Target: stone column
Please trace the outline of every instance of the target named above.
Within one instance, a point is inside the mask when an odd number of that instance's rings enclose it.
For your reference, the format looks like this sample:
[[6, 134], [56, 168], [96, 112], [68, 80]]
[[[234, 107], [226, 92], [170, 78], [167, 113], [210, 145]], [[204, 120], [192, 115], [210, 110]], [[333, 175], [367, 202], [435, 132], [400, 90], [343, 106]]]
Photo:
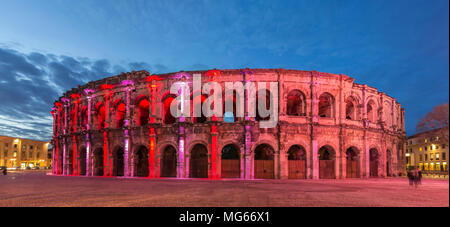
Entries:
[[67, 99], [63, 98], [64, 108], [64, 116], [63, 135], [64, 136], [63, 143], [63, 175], [67, 175], [68, 174], [67, 157], [67, 138], [66, 140], [67, 130], [67, 110], [68, 108]]
[[127, 85], [126, 90], [126, 110], [124, 124], [124, 172], [124, 176], [128, 176], [127, 177], [131, 176], [130, 165], [129, 166], [130, 161], [129, 156], [130, 158], [129, 152], [130, 154], [130, 140], [129, 133], [131, 117], [130, 116], [130, 91], [131, 91], [133, 87]]
[[91, 118], [91, 99], [90, 92], [89, 90], [87, 91], [88, 95], [87, 97], [88, 101], [88, 107], [87, 111], [88, 111], [87, 117], [88, 117], [87, 121], [86, 130], [87, 131], [86, 136], [86, 176], [93, 176], [93, 167], [91, 163], [91, 149], [92, 151], [91, 144], [90, 136]]
[[319, 179], [319, 170], [318, 143], [314, 125], [318, 123], [318, 105], [319, 101], [317, 95], [316, 86], [317, 88], [316, 77], [316, 73], [314, 70], [311, 74], [311, 116], [310, 126], [311, 128], [311, 143], [310, 147], [309, 164], [307, 161], [307, 167], [308, 174], [311, 179]]

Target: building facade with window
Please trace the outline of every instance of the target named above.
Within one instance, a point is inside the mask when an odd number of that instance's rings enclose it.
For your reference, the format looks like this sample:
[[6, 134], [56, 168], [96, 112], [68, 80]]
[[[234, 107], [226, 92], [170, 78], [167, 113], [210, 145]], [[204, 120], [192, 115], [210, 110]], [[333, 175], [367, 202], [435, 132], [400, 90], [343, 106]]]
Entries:
[[32, 169], [39, 168], [51, 167], [51, 159], [48, 155], [48, 148], [49, 142], [40, 141], [25, 139], [18, 138], [16, 137], [0, 136], [0, 166], [5, 166], [8, 168], [16, 168], [18, 167], [24, 169], [28, 168], [28, 167]]
[[448, 172], [448, 158], [449, 152], [448, 143], [443, 142], [435, 130], [421, 133], [408, 137], [407, 144], [407, 167], [419, 168], [424, 171], [431, 173]]
[[[52, 115], [54, 120], [53, 137], [53, 174], [61, 175], [114, 176], [200, 178], [216, 179], [225, 178], [253, 179], [257, 178], [284, 179], [292, 178], [311, 179], [328, 178], [339, 179], [396, 176], [405, 173], [405, 149], [404, 110], [396, 100], [375, 88], [355, 83], [352, 77], [321, 72], [278, 69], [232, 69], [224, 70], [194, 71], [152, 75], [146, 71], [135, 71], [91, 82], [68, 91], [53, 104]], [[225, 88], [225, 82], [256, 83], [258, 90], [265, 90], [265, 94], [251, 93], [246, 89], [242, 92], [227, 93], [217, 90], [224, 100], [232, 100], [233, 110], [225, 113], [224, 117], [217, 116], [209, 117], [202, 115], [175, 118], [171, 113], [171, 107], [191, 106], [190, 111], [203, 105], [216, 91], [205, 92], [205, 88], [196, 88], [192, 77], [197, 74], [201, 74], [201, 86], [214, 82]], [[269, 119], [258, 111], [255, 115], [249, 113], [252, 105], [266, 102], [266, 107], [271, 105], [267, 100], [273, 100], [272, 113], [276, 110], [276, 124], [270, 128], [259, 127]], [[180, 99], [180, 105], [176, 104], [177, 96], [171, 93], [171, 87], [175, 82], [189, 87], [190, 94]], [[274, 86], [259, 86], [259, 82], [274, 82]], [[242, 110], [244, 115], [237, 115], [236, 110]]]

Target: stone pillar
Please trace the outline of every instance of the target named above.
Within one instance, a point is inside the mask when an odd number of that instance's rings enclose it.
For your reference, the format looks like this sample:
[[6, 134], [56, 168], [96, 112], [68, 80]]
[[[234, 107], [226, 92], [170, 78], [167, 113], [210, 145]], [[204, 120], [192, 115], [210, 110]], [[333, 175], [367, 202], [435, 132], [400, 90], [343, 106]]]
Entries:
[[109, 117], [108, 118], [109, 112], [109, 105], [108, 98], [105, 93], [105, 127], [103, 130], [103, 175], [105, 176], [109, 176], [110, 173], [109, 168], [110, 165], [109, 160], [109, 154], [108, 137], [108, 133], [107, 128], [109, 127], [108, 123]]
[[245, 160], [243, 160], [245, 165], [245, 173], [244, 178], [247, 179], [252, 179], [252, 173], [253, 171], [251, 158], [252, 154], [251, 149], [251, 136], [250, 127], [249, 125], [245, 125], [245, 142], [244, 146], [245, 146], [244, 156]]
[[345, 146], [344, 142], [344, 138], [342, 130], [343, 130], [341, 126], [341, 132], [339, 138], [340, 143], [339, 141], [340, 158], [340, 179], [346, 179], [346, 169], [347, 165], [346, 155], [346, 151], [344, 146]]
[[281, 145], [281, 147], [284, 149], [279, 151], [280, 155], [279, 154], [280, 160], [280, 179], [288, 179], [289, 172], [288, 163], [288, 154], [286, 149], [289, 149]]
[[87, 91], [88, 95], [87, 97], [88, 101], [88, 107], [87, 112], [88, 110], [88, 116], [86, 128], [87, 131], [86, 136], [86, 176], [93, 176], [93, 167], [91, 163], [91, 156], [92, 152], [90, 136], [91, 120], [91, 100], [90, 91]]
[[128, 176], [127, 177], [131, 176], [130, 165], [129, 166], [130, 160], [129, 161], [130, 154], [129, 156], [130, 150], [130, 139], [129, 135], [130, 123], [131, 120], [130, 115], [130, 92], [133, 88], [129, 86], [127, 86], [126, 91], [126, 110], [124, 124], [124, 129], [125, 127], [124, 134], [124, 176]]
[[[252, 119], [253, 118], [249, 116], [249, 111], [251, 103], [248, 100], [249, 95], [248, 91], [249, 89], [245, 89], [244, 92], [244, 109], [245, 131], [244, 153], [245, 154], [243, 158], [245, 171], [243, 177], [246, 179], [253, 179], [253, 164], [252, 160], [251, 143], [252, 138], [251, 133], [251, 128], [250, 123]], [[247, 88], [247, 81], [248, 83], [247, 76], [247, 72], [243, 72], [243, 81]]]
[[[184, 128], [182, 124], [181, 123], [179, 127], [179, 131], [178, 146], [179, 146], [178, 151], [177, 172], [177, 177], [180, 178], [188, 178], [189, 176], [189, 158], [187, 155], [185, 158], [185, 139]], [[185, 168], [186, 165], [186, 170]]]
[[66, 140], [67, 130], [67, 110], [68, 108], [67, 99], [63, 98], [64, 106], [64, 116], [63, 135], [64, 136], [63, 143], [63, 175], [67, 175], [68, 174], [67, 157], [67, 138]]
[[311, 72], [311, 86], [310, 84], [311, 90], [311, 122], [310, 120], [311, 134], [310, 154], [309, 157], [310, 163], [307, 163], [311, 179], [319, 179], [319, 164], [318, 149], [319, 151], [317, 137], [314, 126], [316, 124], [318, 124], [318, 105], [319, 101], [317, 95], [316, 86], [317, 88], [317, 83], [315, 82], [316, 78], [316, 71]]

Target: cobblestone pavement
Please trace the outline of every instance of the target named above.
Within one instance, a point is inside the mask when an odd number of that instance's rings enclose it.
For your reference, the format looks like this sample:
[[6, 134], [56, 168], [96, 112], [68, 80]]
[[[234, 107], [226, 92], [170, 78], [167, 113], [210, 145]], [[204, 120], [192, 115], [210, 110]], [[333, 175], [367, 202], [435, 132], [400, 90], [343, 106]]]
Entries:
[[232, 180], [213, 181], [197, 179], [156, 179], [134, 178], [94, 177], [52, 176], [43, 171], [31, 171], [27, 172], [11, 172], [6, 176], [0, 175], [0, 206], [444, 206], [449, 207], [449, 180], [440, 180], [424, 179], [422, 185], [416, 189], [410, 186], [405, 178], [380, 179], [318, 180], [254, 180], [250, 181]]

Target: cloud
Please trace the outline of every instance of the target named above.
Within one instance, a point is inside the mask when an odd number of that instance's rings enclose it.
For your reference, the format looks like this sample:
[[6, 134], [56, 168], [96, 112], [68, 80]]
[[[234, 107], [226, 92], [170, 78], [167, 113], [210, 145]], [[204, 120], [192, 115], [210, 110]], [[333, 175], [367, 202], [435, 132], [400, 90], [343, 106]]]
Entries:
[[0, 134], [9, 136], [41, 140], [49, 140], [52, 135], [52, 118], [49, 112], [53, 104], [64, 92], [73, 88], [91, 81], [118, 74], [122, 72], [133, 70], [147, 70], [154, 69], [159, 72], [164, 72], [168, 70], [166, 66], [159, 64], [152, 65], [145, 62], [134, 62], [123, 65], [112, 65], [107, 59], [93, 60], [88, 58], [57, 55], [46, 53], [32, 52], [27, 54], [17, 50], [8, 45], [2, 44], [0, 49]]

